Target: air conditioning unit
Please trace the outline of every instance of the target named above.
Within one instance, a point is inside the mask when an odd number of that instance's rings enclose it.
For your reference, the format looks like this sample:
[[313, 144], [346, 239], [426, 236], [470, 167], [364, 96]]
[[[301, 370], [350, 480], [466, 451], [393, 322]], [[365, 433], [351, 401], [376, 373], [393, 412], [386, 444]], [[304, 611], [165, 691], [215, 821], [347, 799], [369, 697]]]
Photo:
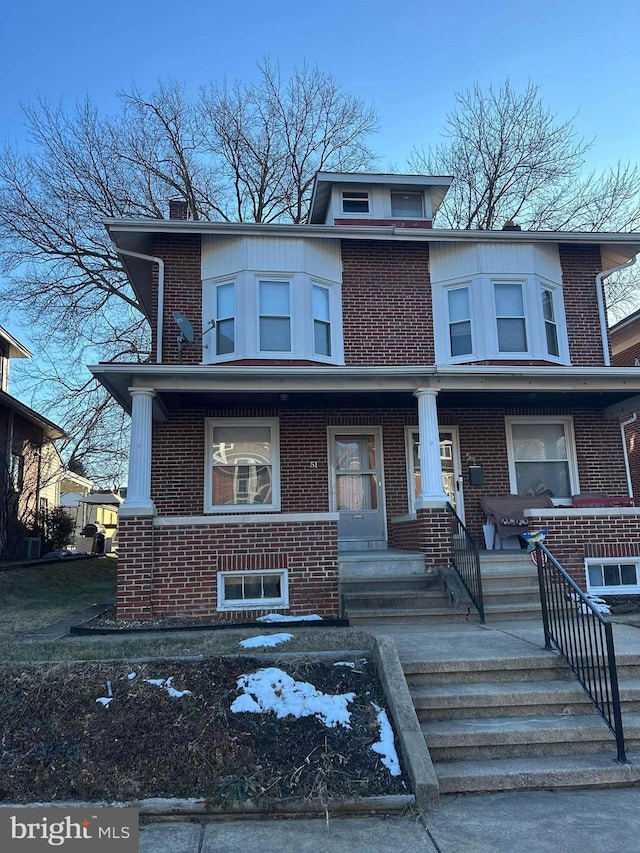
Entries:
[[26, 537], [24, 541], [25, 549], [25, 557], [28, 559], [36, 559], [40, 557], [41, 545], [41, 541], [39, 537]]

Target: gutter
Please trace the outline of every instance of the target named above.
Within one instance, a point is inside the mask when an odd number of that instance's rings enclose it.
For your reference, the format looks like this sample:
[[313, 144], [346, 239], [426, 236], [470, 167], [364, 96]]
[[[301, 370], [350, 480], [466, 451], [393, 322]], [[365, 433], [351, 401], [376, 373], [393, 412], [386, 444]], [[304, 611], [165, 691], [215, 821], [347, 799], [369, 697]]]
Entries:
[[607, 367], [611, 366], [608, 332], [606, 317], [603, 282], [605, 278], [616, 272], [629, 267], [635, 263], [636, 257], [634, 256], [628, 261], [598, 273], [596, 277], [596, 285], [598, 309], [601, 331], [601, 337], [603, 349], [604, 363]]
[[113, 248], [118, 254], [132, 257], [158, 264], [158, 291], [157, 314], [156, 345], [156, 360], [158, 364], [162, 364], [163, 335], [164, 295], [164, 262], [161, 258], [121, 248], [112, 240]]

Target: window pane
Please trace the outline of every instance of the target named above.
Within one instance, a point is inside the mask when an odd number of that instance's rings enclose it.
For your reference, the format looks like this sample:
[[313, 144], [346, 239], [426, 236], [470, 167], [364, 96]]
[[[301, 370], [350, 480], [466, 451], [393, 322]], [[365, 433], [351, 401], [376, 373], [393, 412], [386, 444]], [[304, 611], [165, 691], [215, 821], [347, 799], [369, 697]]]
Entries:
[[260, 315], [283, 316], [289, 316], [289, 282], [265, 281], [261, 281], [259, 286], [260, 294]]
[[242, 583], [242, 577], [228, 577], [223, 580], [224, 586], [224, 598], [228, 600], [240, 600], [243, 598]]
[[545, 320], [550, 321], [555, 321], [553, 306], [553, 296], [550, 290], [542, 290], [542, 298], [543, 316]]
[[336, 475], [337, 507], [339, 511], [350, 511], [373, 510], [377, 509], [377, 477], [372, 474], [346, 474], [342, 473]]
[[264, 597], [262, 591], [262, 575], [244, 575], [244, 599], [260, 599]]
[[213, 431], [213, 458], [214, 464], [259, 463], [268, 463], [272, 462], [271, 449], [271, 429], [267, 426], [233, 426], [216, 426]]
[[469, 320], [465, 322], [455, 323], [450, 325], [450, 336], [451, 356], [457, 356], [471, 354], [473, 350], [472, 345], [471, 324]]
[[521, 462], [516, 464], [516, 479], [517, 493], [521, 495], [546, 494], [551, 497], [562, 498], [567, 498], [571, 496], [571, 492], [568, 463], [558, 462]]
[[636, 585], [637, 583], [636, 564], [622, 564], [620, 568], [621, 568], [621, 580], [623, 585]]
[[288, 317], [279, 318], [275, 317], [260, 318], [260, 350], [264, 351], [287, 352], [291, 352], [291, 344], [290, 321]]
[[375, 436], [361, 436], [355, 435], [353, 436], [336, 436], [336, 466], [339, 471], [374, 471], [376, 466], [375, 457]]
[[496, 307], [496, 315], [499, 317], [524, 317], [524, 310], [522, 290], [522, 285], [518, 283], [505, 283], [503, 284], [494, 284]]
[[235, 324], [234, 319], [218, 320], [216, 327], [216, 352], [218, 355], [230, 353], [233, 353], [235, 348], [234, 337], [235, 333], [234, 326]]
[[458, 288], [448, 291], [448, 297], [449, 319], [451, 323], [470, 319], [469, 296], [469, 288]]
[[391, 211], [393, 217], [423, 218], [422, 195], [418, 193], [391, 193]]
[[604, 574], [605, 586], [620, 586], [620, 567], [617, 565], [604, 565]]
[[233, 317], [235, 314], [235, 306], [234, 283], [228, 283], [217, 287], [217, 319]]
[[556, 324], [549, 322], [545, 322], [545, 329], [547, 349], [548, 354], [557, 357], [559, 356], [559, 348]]
[[329, 356], [331, 355], [330, 326], [328, 323], [315, 320], [314, 323], [314, 353], [318, 355]]
[[265, 598], [281, 598], [282, 596], [281, 586], [282, 576], [278, 574], [271, 575], [263, 575], [263, 593]]
[[588, 565], [589, 583], [590, 587], [602, 587], [604, 584], [604, 580], [603, 569], [601, 565]]
[[512, 423], [511, 428], [515, 457], [516, 461], [539, 460], [567, 460], [567, 450], [564, 423], [557, 423], [533, 422], [529, 423]]
[[498, 319], [497, 324], [499, 352], [527, 352], [526, 328], [524, 319]]
[[329, 321], [330, 317], [329, 310], [329, 293], [327, 288], [314, 285], [312, 293], [313, 307], [313, 318], [320, 320]]
[[270, 466], [260, 465], [240, 465], [238, 466], [214, 466], [212, 473], [212, 502], [213, 506], [234, 505], [267, 504], [272, 503], [272, 470]]

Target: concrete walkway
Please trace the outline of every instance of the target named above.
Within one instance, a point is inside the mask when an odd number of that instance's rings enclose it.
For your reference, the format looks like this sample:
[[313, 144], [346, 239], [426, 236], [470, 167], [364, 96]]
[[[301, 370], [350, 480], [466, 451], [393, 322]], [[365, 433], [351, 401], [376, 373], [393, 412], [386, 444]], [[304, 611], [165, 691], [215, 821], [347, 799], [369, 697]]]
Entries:
[[444, 796], [438, 811], [430, 813], [422, 821], [414, 816], [399, 818], [362, 817], [329, 819], [328, 825], [323, 819], [238, 821], [197, 823], [182, 821], [166, 823], [155, 822], [141, 827], [139, 853], [296, 853], [449, 853], [601, 853], [605, 849], [634, 851], [640, 848], [640, 791], [634, 788], [616, 790], [506, 793], [471, 796]]

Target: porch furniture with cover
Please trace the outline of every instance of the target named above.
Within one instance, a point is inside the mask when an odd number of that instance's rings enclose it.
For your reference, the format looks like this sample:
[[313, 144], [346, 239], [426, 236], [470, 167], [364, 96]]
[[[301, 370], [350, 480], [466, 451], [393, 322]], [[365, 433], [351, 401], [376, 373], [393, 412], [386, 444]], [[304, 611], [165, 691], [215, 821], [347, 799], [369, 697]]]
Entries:
[[529, 522], [524, 516], [524, 510], [550, 508], [554, 506], [553, 502], [549, 496], [543, 495], [524, 496], [513, 494], [498, 496], [485, 496], [481, 498], [481, 504], [483, 511], [486, 515], [488, 524], [493, 524], [495, 528], [495, 533], [502, 543], [507, 538], [511, 536], [520, 536], [529, 530]]

